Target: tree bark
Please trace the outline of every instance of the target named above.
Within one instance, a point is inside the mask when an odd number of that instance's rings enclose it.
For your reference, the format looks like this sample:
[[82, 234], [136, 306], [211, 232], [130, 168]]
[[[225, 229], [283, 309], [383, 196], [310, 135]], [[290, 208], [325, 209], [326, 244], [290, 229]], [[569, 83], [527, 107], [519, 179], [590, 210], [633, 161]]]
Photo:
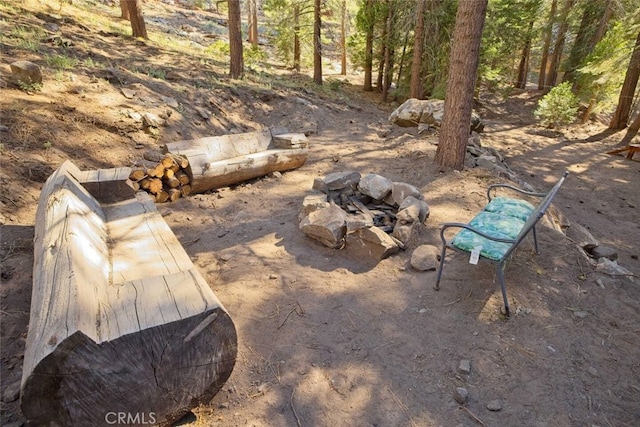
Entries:
[[592, 0], [589, 2], [585, 3], [580, 25], [567, 62], [567, 68], [562, 80], [574, 83], [577, 76], [577, 70], [582, 64], [584, 60], [592, 51], [596, 43], [596, 32], [602, 27], [597, 23], [601, 22], [602, 17], [605, 13], [608, 5], [604, 0]]
[[127, 0], [126, 2], [129, 13], [130, 20], [132, 29], [132, 34], [134, 38], [140, 37], [146, 39], [148, 39], [146, 28], [142, 12], [141, 1], [139, 0]]
[[640, 32], [637, 38], [631, 58], [625, 75], [625, 79], [620, 94], [618, 104], [608, 129], [615, 130], [620, 130], [625, 128], [629, 119], [630, 111], [639, 77], [640, 77]]
[[322, 57], [321, 34], [321, 12], [322, 0], [315, 0], [314, 7], [314, 32], [313, 36], [314, 44], [314, 66], [313, 81], [318, 85], [322, 85], [323, 81], [322, 72]]
[[529, 61], [531, 45], [531, 37], [530, 35], [534, 24], [534, 20], [531, 20], [529, 24], [528, 35], [522, 53], [520, 63], [518, 69], [518, 75], [516, 81], [515, 88], [525, 89], [526, 87], [527, 79], [529, 67]]
[[341, 56], [341, 70], [340, 75], [347, 75], [347, 51], [346, 47], [347, 21], [347, 17], [346, 0], [342, 0], [341, 9], [341, 34], [340, 38]]
[[549, 90], [557, 84], [557, 77], [564, 48], [566, 35], [569, 25], [568, 18], [569, 12], [575, 0], [565, 0], [565, 3], [560, 20], [560, 25], [549, 66], [549, 70], [545, 79], [545, 85], [547, 90]]
[[367, 27], [365, 37], [365, 55], [364, 78], [363, 91], [373, 91], [372, 80], [373, 58], [373, 44], [374, 22], [373, 0], [368, 0], [365, 5], [366, 11], [365, 11], [367, 22]]
[[553, 24], [555, 19], [555, 15], [557, 7], [557, 0], [553, 0], [550, 9], [548, 21], [545, 30], [544, 41], [543, 45], [540, 69], [539, 74], [538, 86], [538, 90], [544, 90], [547, 70], [547, 65], [550, 45], [551, 43]]
[[256, 0], [247, 0], [248, 27], [249, 31], [248, 36], [248, 42], [254, 47], [258, 47], [258, 26], [257, 7]]
[[127, 0], [120, 0], [121, 18], [126, 20], [130, 21], [129, 9], [128, 8], [127, 4]]
[[294, 9], [294, 48], [293, 67], [296, 72], [300, 72], [301, 60], [300, 30], [299, 20], [300, 18], [300, 13], [299, 4], [295, 2]]
[[241, 25], [241, 13], [239, 0], [228, 0], [228, 20], [229, 26], [228, 30], [229, 34], [230, 54], [230, 77], [236, 79], [241, 77], [244, 71], [242, 38]]
[[387, 102], [388, 90], [391, 84], [392, 74], [392, 62], [391, 58], [392, 54], [392, 26], [394, 9], [393, 11], [393, 2], [389, 1], [388, 4], [388, 12], [386, 26], [386, 34], [384, 54], [384, 70], [382, 86], [382, 98], [383, 102]]
[[411, 69], [411, 74], [409, 94], [409, 98], [414, 98], [421, 99], [422, 95], [422, 82], [421, 69], [424, 40], [424, 13], [426, 0], [419, 0], [417, 6], [416, 14], [415, 31], [413, 50], [413, 55]]
[[438, 146], [435, 157], [435, 162], [440, 166], [462, 170], [464, 166], [464, 161], [469, 134], [474, 90], [478, 68], [480, 45], [487, 7], [488, 0], [459, 1], [457, 12], [450, 57], [444, 112]]

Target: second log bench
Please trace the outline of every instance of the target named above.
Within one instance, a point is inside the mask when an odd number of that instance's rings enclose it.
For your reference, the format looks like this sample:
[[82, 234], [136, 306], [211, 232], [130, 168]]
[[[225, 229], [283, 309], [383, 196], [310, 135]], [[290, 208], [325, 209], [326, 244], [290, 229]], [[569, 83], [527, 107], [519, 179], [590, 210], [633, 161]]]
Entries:
[[[21, 389], [21, 408], [30, 425], [54, 425], [83, 426], [111, 424], [116, 415], [125, 414], [129, 423], [155, 424], [171, 422], [200, 403], [209, 401], [219, 390], [231, 373], [236, 360], [237, 338], [232, 320], [158, 211], [152, 199], [143, 192], [112, 202], [101, 202], [81, 184], [87, 175], [67, 160], [44, 184], [38, 206], [35, 228], [33, 282], [30, 319], [24, 359]], [[86, 182], [88, 187], [101, 190], [99, 196], [108, 195], [109, 182], [98, 178], [111, 176], [119, 182], [129, 171], [109, 173], [105, 171]]]

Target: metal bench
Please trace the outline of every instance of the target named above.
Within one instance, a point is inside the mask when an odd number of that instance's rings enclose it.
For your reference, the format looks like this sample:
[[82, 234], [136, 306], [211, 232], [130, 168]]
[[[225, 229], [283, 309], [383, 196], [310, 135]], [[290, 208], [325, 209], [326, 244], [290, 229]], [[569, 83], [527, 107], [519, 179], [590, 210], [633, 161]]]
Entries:
[[[536, 225], [546, 212], [568, 174], [567, 171], [547, 193], [541, 193], [526, 191], [508, 184], [497, 184], [489, 186], [487, 192], [489, 203], [468, 223], [444, 223], [441, 229], [440, 235], [442, 242], [439, 271], [434, 289], [438, 291], [445, 261], [445, 257], [447, 248], [462, 252], [470, 253], [472, 258], [487, 260], [497, 264], [497, 272], [504, 302], [502, 313], [509, 317], [509, 308], [503, 272], [506, 261], [528, 234], [532, 231], [536, 254], [539, 253], [537, 240]], [[504, 188], [512, 190], [524, 195], [542, 198], [539, 204], [535, 207], [527, 201], [515, 198], [501, 197], [492, 198], [491, 192], [498, 188]], [[446, 230], [452, 228], [462, 229], [449, 241], [445, 236]]]

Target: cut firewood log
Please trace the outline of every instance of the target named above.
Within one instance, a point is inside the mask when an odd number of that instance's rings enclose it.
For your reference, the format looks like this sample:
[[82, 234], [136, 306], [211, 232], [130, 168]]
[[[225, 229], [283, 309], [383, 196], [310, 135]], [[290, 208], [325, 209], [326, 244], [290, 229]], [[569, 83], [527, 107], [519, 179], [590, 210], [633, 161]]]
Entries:
[[181, 190], [182, 197], [186, 197], [190, 194], [192, 190], [190, 185], [186, 184], [188, 185], [182, 185], [180, 188], [180, 192]]
[[170, 196], [168, 192], [163, 187], [163, 189], [159, 191], [156, 195], [155, 200], [158, 203], [162, 203], [166, 202], [169, 198]]
[[164, 178], [163, 180], [168, 187], [171, 188], [175, 188], [179, 187], [180, 183], [180, 182], [176, 177], [173, 177], [169, 178]]
[[173, 153], [166, 153], [165, 155], [171, 156], [171, 157], [176, 164], [182, 169], [186, 169], [189, 165], [189, 163], [188, 159], [184, 156]]
[[175, 176], [179, 181], [181, 185], [185, 185], [189, 184], [190, 180], [189, 176], [184, 172], [180, 171], [176, 173]]
[[146, 172], [147, 176], [154, 178], [152, 177], [156, 177], [156, 171], [154, 166], [153, 168], [146, 169], [148, 170]]
[[180, 189], [176, 188], [170, 188], [168, 191], [170, 201], [173, 202], [177, 200], [181, 197], [181, 193]]
[[160, 163], [161, 163], [164, 168], [167, 169], [171, 168], [175, 163], [173, 159], [170, 155], [165, 154]]
[[146, 171], [142, 169], [134, 169], [129, 176], [129, 179], [133, 181], [138, 181], [144, 178], [146, 174]]
[[139, 181], [140, 187], [141, 188], [145, 190], [148, 190], [150, 186], [150, 178], [143, 178], [143, 179]]
[[164, 176], [165, 167], [161, 164], [158, 164], [155, 168], [155, 177], [156, 177], [160, 178]]
[[163, 181], [158, 178], [151, 178], [149, 182], [149, 192], [157, 195], [163, 188]]
[[171, 169], [166, 169], [164, 172], [164, 178], [173, 178], [175, 176], [175, 172]]

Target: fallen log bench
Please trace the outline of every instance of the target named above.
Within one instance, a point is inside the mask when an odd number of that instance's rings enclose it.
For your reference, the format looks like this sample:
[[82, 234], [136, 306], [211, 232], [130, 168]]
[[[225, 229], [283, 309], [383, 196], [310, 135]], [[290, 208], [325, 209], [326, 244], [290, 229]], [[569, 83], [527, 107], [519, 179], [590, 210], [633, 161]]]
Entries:
[[[86, 175], [68, 160], [50, 176], [42, 190], [38, 206], [35, 228], [33, 284], [29, 327], [24, 358], [21, 397], [22, 412], [31, 425], [92, 426], [112, 424], [117, 420], [130, 424], [166, 424], [172, 422], [200, 403], [207, 402], [218, 392], [231, 373], [236, 360], [237, 340], [234, 324], [226, 311], [157, 210], [151, 197], [143, 192], [113, 203], [101, 203], [82, 185], [78, 177]], [[103, 188], [109, 184], [103, 180], [99, 184]], [[127, 175], [123, 172], [114, 175], [120, 178]]]
[[185, 170], [190, 177], [191, 193], [201, 193], [209, 190], [226, 186], [262, 176], [275, 171], [285, 171], [299, 168], [306, 162], [308, 155], [308, 144], [306, 136], [301, 133], [289, 133], [286, 129], [272, 130], [266, 130], [246, 133], [225, 135], [180, 141], [166, 144], [163, 152], [182, 156], [188, 159], [189, 166]]
[[[488, 204], [468, 223], [444, 223], [441, 228], [440, 233], [442, 248], [440, 256], [440, 263], [434, 289], [439, 290], [447, 248], [462, 252], [470, 253], [470, 264], [476, 264], [481, 259], [495, 263], [504, 304], [501, 310], [506, 316], [510, 316], [510, 312], [503, 272], [506, 262], [521, 242], [532, 232], [534, 241], [535, 253], [539, 253], [537, 240], [536, 225], [550, 207], [551, 203], [568, 175], [566, 171], [548, 192], [541, 193], [526, 191], [508, 184], [495, 184], [488, 187], [487, 192]], [[541, 199], [536, 207], [522, 198], [504, 197], [492, 197], [491, 193], [499, 188], [503, 188], [511, 190], [522, 195]], [[449, 228], [459, 230], [452, 239], [447, 239], [445, 235]]]

